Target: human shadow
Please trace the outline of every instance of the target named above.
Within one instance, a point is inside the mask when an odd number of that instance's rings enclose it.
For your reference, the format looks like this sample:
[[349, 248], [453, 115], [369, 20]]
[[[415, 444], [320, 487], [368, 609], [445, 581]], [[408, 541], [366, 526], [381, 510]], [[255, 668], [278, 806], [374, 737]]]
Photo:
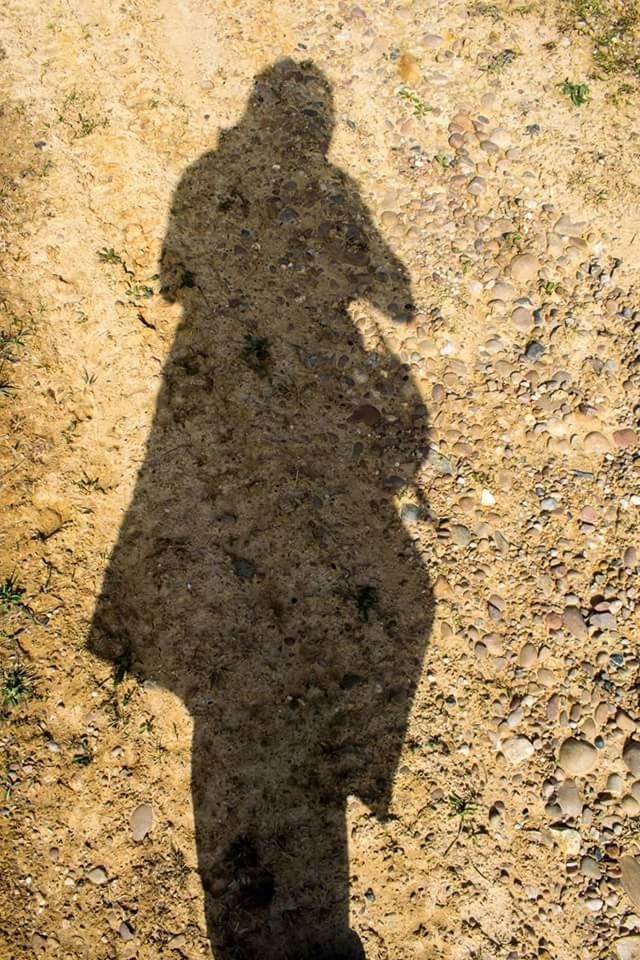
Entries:
[[185, 171], [174, 195], [161, 261], [162, 295], [183, 306], [183, 317], [166, 364], [143, 466], [108, 565], [91, 630], [90, 649], [105, 659], [131, 662], [131, 670], [180, 695], [193, 717], [192, 786], [199, 868], [205, 895], [208, 932], [216, 960], [321, 960], [365, 957], [361, 943], [349, 924], [349, 878], [345, 810], [348, 795], [357, 795], [379, 817], [387, 816], [394, 776], [432, 618], [432, 598], [425, 571], [393, 503], [397, 490], [411, 485], [426, 438], [426, 412], [406, 367], [388, 349], [368, 350], [347, 309], [354, 300], [366, 300], [401, 324], [411, 322], [414, 311], [409, 276], [375, 228], [353, 180], [326, 159], [334, 119], [330, 85], [314, 64], [282, 59], [258, 76], [243, 119]]

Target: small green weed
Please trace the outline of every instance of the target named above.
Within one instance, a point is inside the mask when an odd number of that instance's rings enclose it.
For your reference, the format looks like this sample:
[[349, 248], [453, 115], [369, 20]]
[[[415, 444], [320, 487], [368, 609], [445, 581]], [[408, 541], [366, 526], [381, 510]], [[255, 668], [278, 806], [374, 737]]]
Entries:
[[477, 2], [468, 9], [469, 15], [476, 16], [486, 16], [491, 18], [494, 22], [498, 22], [503, 18], [500, 10], [497, 5], [486, 2]]
[[356, 595], [356, 604], [361, 617], [364, 621], [368, 621], [369, 617], [369, 610], [375, 607], [378, 601], [378, 593], [376, 587], [372, 585], [364, 585], [358, 588]]
[[444, 853], [445, 856], [455, 844], [459, 838], [468, 821], [473, 818], [479, 807], [474, 795], [471, 794], [465, 797], [453, 793], [446, 799], [450, 809], [450, 816], [459, 818], [458, 830]]
[[6, 708], [11, 708], [16, 706], [30, 694], [32, 687], [31, 680], [27, 672], [19, 665], [4, 673], [1, 693], [2, 705]]
[[577, 17], [584, 20], [594, 17], [601, 16], [603, 13], [603, 7], [602, 0], [574, 0], [574, 11]]
[[589, 96], [589, 86], [585, 83], [574, 83], [566, 79], [559, 86], [562, 93], [569, 97], [572, 103], [576, 106], [581, 106], [588, 102]]
[[89, 477], [84, 471], [83, 474], [75, 483], [84, 493], [94, 492], [100, 489], [100, 484], [99, 477]]
[[5, 355], [11, 352], [12, 348], [20, 347], [24, 346], [26, 332], [22, 330], [16, 332], [1, 330], [0, 333], [0, 354]]
[[266, 367], [271, 359], [271, 348], [269, 339], [265, 337], [259, 337], [252, 334], [246, 334], [244, 340], [244, 346], [242, 352], [243, 358], [251, 368], [259, 372], [264, 372]]
[[83, 370], [83, 380], [86, 385], [91, 386], [95, 384], [97, 377], [95, 373], [89, 373], [85, 367]]
[[133, 283], [128, 283], [125, 291], [128, 298], [134, 301], [142, 299], [150, 299], [154, 294], [153, 288], [145, 284]]
[[104, 263], [115, 264], [122, 264], [123, 262], [122, 257], [112, 248], [102, 247], [97, 253], [99, 260]]
[[500, 72], [507, 66], [513, 62], [519, 54], [513, 49], [507, 48], [492, 56], [488, 63], [484, 68], [488, 72]]
[[400, 90], [398, 95], [412, 105], [414, 116], [423, 116], [433, 111], [434, 108], [421, 99], [419, 95], [414, 92], [404, 88]]
[[93, 750], [87, 736], [83, 734], [77, 741], [76, 751], [72, 758], [72, 764], [79, 766], [87, 766], [93, 761], [94, 757]]
[[25, 592], [25, 588], [19, 586], [14, 576], [6, 577], [0, 585], [0, 609], [6, 612], [16, 608], [21, 609], [26, 607], [22, 598]]

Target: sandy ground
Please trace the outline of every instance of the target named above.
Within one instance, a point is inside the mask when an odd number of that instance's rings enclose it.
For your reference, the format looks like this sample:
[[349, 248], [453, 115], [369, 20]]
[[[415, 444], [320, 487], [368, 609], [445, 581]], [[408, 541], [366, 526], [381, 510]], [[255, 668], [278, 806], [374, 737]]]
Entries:
[[[551, 4], [239, 2], [7, 3], [0, 9], [0, 169], [1, 651], [3, 675], [0, 957], [127, 958], [366, 957], [370, 960], [640, 958], [640, 745], [637, 730], [638, 331], [637, 270], [640, 263], [638, 92], [633, 83], [597, 73], [587, 36]], [[282, 93], [272, 70], [284, 57], [304, 66], [285, 66], [295, 93]], [[587, 103], [573, 104], [563, 81], [589, 84]], [[331, 944], [336, 928], [355, 931], [350, 946]], [[303, 107], [312, 91], [300, 131], [285, 106]]]

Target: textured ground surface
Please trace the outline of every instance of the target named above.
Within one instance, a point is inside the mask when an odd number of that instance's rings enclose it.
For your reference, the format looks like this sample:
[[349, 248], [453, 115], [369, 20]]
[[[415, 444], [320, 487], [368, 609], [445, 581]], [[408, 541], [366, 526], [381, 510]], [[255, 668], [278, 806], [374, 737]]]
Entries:
[[[258, 780], [277, 792], [280, 767], [248, 771], [238, 742], [255, 758], [256, 703], [273, 695], [273, 679], [249, 669], [229, 639], [205, 684], [194, 610], [219, 645], [229, 631], [248, 638], [258, 609], [261, 635], [313, 636], [321, 619], [333, 645], [327, 668], [307, 650], [309, 681], [297, 661], [280, 693], [316, 737], [329, 675], [365, 711], [347, 784], [346, 835], [349, 921], [371, 960], [640, 958], [640, 770], [637, 543], [640, 495], [637, 460], [639, 401], [640, 130], [635, 80], [601, 74], [583, 23], [541, 3], [216, 3], [212, 0], [27, 3], [8, 0], [0, 12], [0, 168], [1, 664], [3, 672], [0, 958], [211, 958], [205, 914], [238, 878], [207, 879], [204, 864], [217, 840], [196, 846], [197, 819], [228, 824]], [[183, 296], [168, 294], [159, 262], [174, 192], [189, 166], [217, 146], [230, 171], [218, 223], [185, 219], [181, 243], [215, 237], [225, 296], [210, 277], [202, 289], [217, 317], [225, 303], [242, 313], [248, 289], [269, 314], [217, 327], [209, 347], [195, 352], [204, 308], [187, 276]], [[312, 61], [331, 89], [335, 110], [327, 161], [277, 169], [278, 110], [249, 138], [254, 79], [282, 57]], [[115, 543], [110, 582], [137, 582], [125, 605], [137, 630], [126, 648], [86, 647]], [[144, 532], [135, 564], [136, 520], [146, 504], [168, 511], [165, 550], [152, 570]], [[359, 593], [359, 614], [343, 638], [346, 587], [329, 585], [329, 555], [362, 586], [381, 578], [380, 595]], [[229, 742], [213, 802], [195, 790], [217, 766], [199, 719], [208, 709]], [[329, 855], [311, 848], [324, 832], [305, 823], [291, 878], [322, 875]], [[150, 669], [141, 650], [145, 628], [166, 644], [181, 636], [191, 660]], [[415, 308], [377, 294], [371, 279], [374, 243], [379, 275], [385, 262]], [[329, 319], [316, 356], [308, 327], [284, 350], [299, 308]], [[350, 229], [344, 213], [303, 215], [321, 195], [361, 215], [369, 241]], [[395, 736], [379, 731], [376, 701], [392, 674], [395, 697]], [[165, 411], [190, 434], [189, 464], [158, 429]], [[262, 215], [246, 211], [251, 233], [232, 245], [229, 230], [242, 228], [246, 198], [269, 197], [268, 159], [276, 185]], [[394, 759], [381, 808], [361, 769]], [[394, 660], [366, 663], [357, 633], [373, 645], [395, 636]], [[302, 604], [295, 614], [281, 611], [298, 553]], [[264, 362], [244, 337], [267, 333], [274, 356]], [[247, 424], [262, 406], [268, 412], [255, 453]], [[219, 697], [226, 684], [249, 693], [242, 709]], [[587, 102], [577, 106], [563, 81], [588, 84]], [[271, 718], [271, 736], [299, 751], [298, 742]], [[329, 801], [312, 815], [336, 809], [339, 788], [323, 782]], [[202, 558], [210, 548], [215, 572], [203, 580]], [[300, 515], [314, 536], [303, 552]], [[307, 889], [304, 909], [322, 911]], [[210, 445], [203, 414], [217, 427]], [[281, 457], [277, 431], [291, 439]], [[215, 346], [216, 368], [201, 359]], [[149, 488], [150, 452], [158, 467]]]

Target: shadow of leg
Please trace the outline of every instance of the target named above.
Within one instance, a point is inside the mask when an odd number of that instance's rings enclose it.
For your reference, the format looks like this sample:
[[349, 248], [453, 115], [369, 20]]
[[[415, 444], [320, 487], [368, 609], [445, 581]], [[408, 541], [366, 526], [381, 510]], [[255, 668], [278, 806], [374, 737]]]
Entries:
[[348, 928], [348, 870], [344, 803], [336, 798], [313, 796], [314, 790], [295, 778], [296, 758], [292, 756], [288, 777], [276, 746], [275, 766], [282, 774], [280, 788], [274, 796], [273, 783], [265, 782], [259, 757], [243, 755], [225, 740], [225, 733], [212, 735], [208, 721], [197, 718], [194, 735], [192, 783], [199, 868], [204, 891], [208, 933], [216, 960], [365, 960], [358, 936]]

